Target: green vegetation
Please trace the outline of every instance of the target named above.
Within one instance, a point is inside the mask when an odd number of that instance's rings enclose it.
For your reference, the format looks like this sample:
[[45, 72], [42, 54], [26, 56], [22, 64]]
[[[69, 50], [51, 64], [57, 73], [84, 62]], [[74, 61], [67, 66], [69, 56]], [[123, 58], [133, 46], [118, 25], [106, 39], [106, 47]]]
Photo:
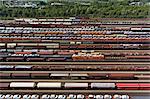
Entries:
[[[11, 8], [3, 6], [0, 7], [0, 19], [11, 19], [15, 17], [20, 18], [24, 18], [29, 17], [27, 18], [34, 17], [36, 18], [43, 17], [64, 17], [76, 16], [81, 17], [86, 17], [105, 18], [145, 18], [150, 17], [150, 6], [145, 4], [141, 6], [130, 6], [128, 0], [119, 0], [115, 2], [115, 0], [112, 0], [111, 2], [108, 0], [98, 0], [91, 2], [90, 5], [82, 5], [79, 3], [75, 3], [71, 2], [61, 1], [64, 5], [58, 6], [50, 5], [52, 4], [50, 3], [54, 1], [49, 2], [46, 4], [44, 4], [46, 6], [43, 8]], [[43, 6], [43, 3], [41, 3], [42, 4]], [[107, 2], [108, 1], [110, 2]]]

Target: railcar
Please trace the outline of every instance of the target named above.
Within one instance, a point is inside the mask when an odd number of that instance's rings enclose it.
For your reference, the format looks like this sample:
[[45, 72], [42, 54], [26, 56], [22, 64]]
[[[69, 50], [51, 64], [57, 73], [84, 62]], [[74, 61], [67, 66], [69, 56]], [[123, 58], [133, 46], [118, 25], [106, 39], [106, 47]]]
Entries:
[[134, 90], [138, 90], [139, 88], [139, 84], [137, 83], [117, 83], [116, 85], [118, 89], [123, 90], [130, 90], [128, 89]]
[[38, 53], [36, 54], [45, 55], [51, 55], [55, 53], [52, 51], [40, 51], [35, 53]]
[[122, 73], [117, 74], [113, 73], [114, 74], [109, 74], [109, 79], [117, 79], [115, 80], [120, 79], [134, 79], [134, 74], [122, 74], [124, 73], [120, 74]]
[[139, 89], [142, 90], [150, 90], [150, 83], [139, 83]]
[[89, 79], [108, 79], [108, 74], [104, 74], [94, 73], [89, 73], [88, 75]]
[[5, 99], [12, 99], [13, 97], [14, 96], [10, 94], [6, 94], [8, 95], [5, 95]]
[[104, 94], [104, 99], [112, 99], [112, 96], [107, 94], [105, 96]]
[[96, 88], [101, 89], [114, 89], [116, 85], [114, 84], [116, 83], [91, 83], [90, 87], [91, 85], [91, 88], [95, 88], [94, 89]]
[[31, 78], [41, 78], [39, 79], [49, 78], [50, 77], [49, 73], [39, 73], [41, 74], [37, 73], [31, 73]]
[[51, 73], [50, 76], [50, 78], [55, 79], [65, 79], [69, 77], [69, 74], [65, 73]]
[[36, 84], [33, 82], [11, 82], [10, 84], [10, 88], [35, 88]]
[[0, 77], [1, 79], [6, 78], [11, 78], [11, 73], [0, 73]]
[[146, 74], [135, 74], [134, 77], [140, 79], [150, 79], [150, 75]]
[[36, 62], [41, 61], [39, 62], [45, 61], [45, 58], [27, 58], [26, 61], [31, 61]]
[[50, 95], [46, 94], [45, 94], [41, 96], [41, 99], [50, 99]]
[[58, 95], [58, 99], [66, 99], [68, 97], [65, 95]]
[[8, 57], [7, 56], [6, 61], [12, 61], [10, 62], [17, 61], [24, 61], [24, 58], [20, 57]]
[[65, 83], [64, 86], [66, 88], [86, 88], [87, 90], [88, 86], [88, 83]]
[[50, 61], [65, 61], [67, 59], [65, 58], [61, 58], [57, 57], [59, 58], [48, 58], [45, 60], [49, 62]]
[[22, 79], [26, 78], [30, 78], [30, 74], [28, 73], [13, 73], [11, 74], [12, 78], [22, 78]]
[[62, 84], [58, 82], [40, 82], [37, 84], [37, 88], [61, 88]]
[[31, 95], [29, 94], [25, 94], [24, 96], [23, 94], [23, 99], [30, 99], [31, 97]]
[[117, 95], [117, 94], [113, 96], [113, 99], [122, 99], [122, 96], [121, 95]]
[[78, 74], [72, 73], [69, 75], [71, 79], [82, 79], [80, 80], [88, 79], [88, 74]]
[[0, 95], [0, 99], [4, 99], [5, 97], [5, 95], [1, 94]]
[[10, 85], [10, 83], [2, 82], [0, 82], [0, 89], [8, 89]]
[[16, 65], [15, 67], [14, 65], [14, 70], [32, 70], [32, 66], [28, 65], [29, 66], [21, 65]]
[[16, 94], [14, 96], [13, 94], [13, 99], [21, 99], [22, 97], [22, 95]]
[[14, 66], [5, 65], [1, 65], [3, 66], [0, 66], [0, 70], [13, 70], [14, 68]]

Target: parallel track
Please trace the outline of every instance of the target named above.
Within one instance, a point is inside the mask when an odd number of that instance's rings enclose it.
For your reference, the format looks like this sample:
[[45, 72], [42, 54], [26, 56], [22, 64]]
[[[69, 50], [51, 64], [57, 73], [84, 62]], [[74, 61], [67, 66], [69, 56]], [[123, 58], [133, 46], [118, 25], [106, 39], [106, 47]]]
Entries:
[[[150, 50], [96, 50], [95, 48], [94, 52], [98, 52], [96, 51], [101, 52], [124, 52], [122, 53], [129, 52], [145, 52], [150, 53]], [[79, 51], [81, 50], [76, 49]], [[54, 48], [54, 50], [55, 50], [55, 49]], [[56, 48], [56, 50], [57, 50], [57, 49]]]
[[86, 65], [91, 65], [89, 64], [96, 65], [102, 64], [109, 65], [113, 64], [118, 65], [150, 65], [150, 62], [0, 62], [1, 65], [10, 65], [8, 64], [15, 65], [30, 65], [28, 64], [33, 65], [48, 65], [52, 64], [50, 65], [54, 64], [57, 65], [55, 64], [59, 65], [61, 64], [64, 65], [70, 65], [74, 64], [81, 65], [81, 64]]
[[45, 79], [1, 79], [0, 82], [10, 82], [14, 81], [14, 82], [18, 81], [23, 82], [29, 81], [34, 82], [109, 82], [107, 83], [114, 82], [128, 82], [126, 83], [130, 82], [143, 83], [150, 82], [150, 80], [59, 80]]
[[0, 92], [7, 93], [85, 93], [83, 94], [90, 93], [118, 93], [133, 94], [138, 94], [136, 93], [141, 94], [150, 94], [150, 91], [148, 90], [1, 90]]
[[130, 74], [128, 73], [135, 74], [150, 74], [150, 72], [148, 71], [143, 71], [145, 72], [141, 71], [1, 71], [0, 73], [80, 73], [80, 74], [84, 73], [82, 74], [87, 73], [97, 73], [106, 74], [115, 73], [119, 73]]

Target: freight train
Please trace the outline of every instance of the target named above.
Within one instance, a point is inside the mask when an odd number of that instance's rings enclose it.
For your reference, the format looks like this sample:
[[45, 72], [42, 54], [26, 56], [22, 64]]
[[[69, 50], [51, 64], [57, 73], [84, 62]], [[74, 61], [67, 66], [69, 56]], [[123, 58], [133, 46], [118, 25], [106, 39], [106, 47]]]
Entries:
[[47, 70], [51, 71], [55, 70], [53, 71], [63, 70], [61, 71], [68, 70], [66, 71], [72, 70], [70, 71], [74, 70], [78, 70], [79, 71], [84, 70], [85, 72], [85, 70], [87, 71], [91, 70], [91, 71], [95, 70], [93, 71], [113, 71], [111, 70], [118, 71], [148, 71], [150, 70], [150, 66], [148, 65], [134, 65], [136, 64], [132, 65], [133, 64], [127, 65], [118, 65], [116, 64], [108, 65], [107, 64], [103, 65], [105, 64], [101, 65], [102, 64], [96, 65], [65, 65], [59, 64], [61, 65], [0, 65], [0, 70], [3, 71], [25, 71], [23, 70], [32, 71], [42, 71]]
[[85, 89], [83, 90], [88, 89], [99, 89], [112, 90], [116, 90], [114, 89], [119, 90], [149, 90], [150, 88], [150, 84], [148, 83], [78, 83], [80, 82], [76, 83], [71, 83], [67, 82], [63, 83], [59, 82], [36, 82], [38, 83], [34, 82], [13, 82], [7, 83], [1, 82], [3, 83], [0, 83], [1, 86], [0, 87], [2, 89], [65, 89], [63, 90], [68, 89], [74, 90], [72, 89], [80, 90]]
[[148, 74], [136, 74], [128, 73], [130, 74], [118, 73], [107, 73], [103, 74], [99, 73], [77, 73], [79, 74], [75, 73], [0, 73], [0, 78], [3, 79], [8, 79], [6, 78], [12, 79], [10, 78], [15, 79], [28, 79], [26, 78], [31, 79], [52, 79], [50, 80], [54, 79], [58, 79], [65, 80], [69, 79], [74, 80], [94, 80], [92, 79], [99, 80], [107, 80], [105, 79], [112, 80], [139, 80], [150, 79], [150, 75]]

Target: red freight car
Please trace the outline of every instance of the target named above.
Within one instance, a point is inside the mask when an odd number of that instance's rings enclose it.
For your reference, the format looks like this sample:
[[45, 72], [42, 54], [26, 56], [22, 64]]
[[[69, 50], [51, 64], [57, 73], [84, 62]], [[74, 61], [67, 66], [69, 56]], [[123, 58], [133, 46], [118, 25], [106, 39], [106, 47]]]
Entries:
[[117, 89], [126, 90], [126, 89], [133, 90], [138, 90], [139, 88], [139, 84], [137, 83], [116, 83], [116, 85]]
[[140, 90], [150, 90], [150, 83], [139, 83]]

